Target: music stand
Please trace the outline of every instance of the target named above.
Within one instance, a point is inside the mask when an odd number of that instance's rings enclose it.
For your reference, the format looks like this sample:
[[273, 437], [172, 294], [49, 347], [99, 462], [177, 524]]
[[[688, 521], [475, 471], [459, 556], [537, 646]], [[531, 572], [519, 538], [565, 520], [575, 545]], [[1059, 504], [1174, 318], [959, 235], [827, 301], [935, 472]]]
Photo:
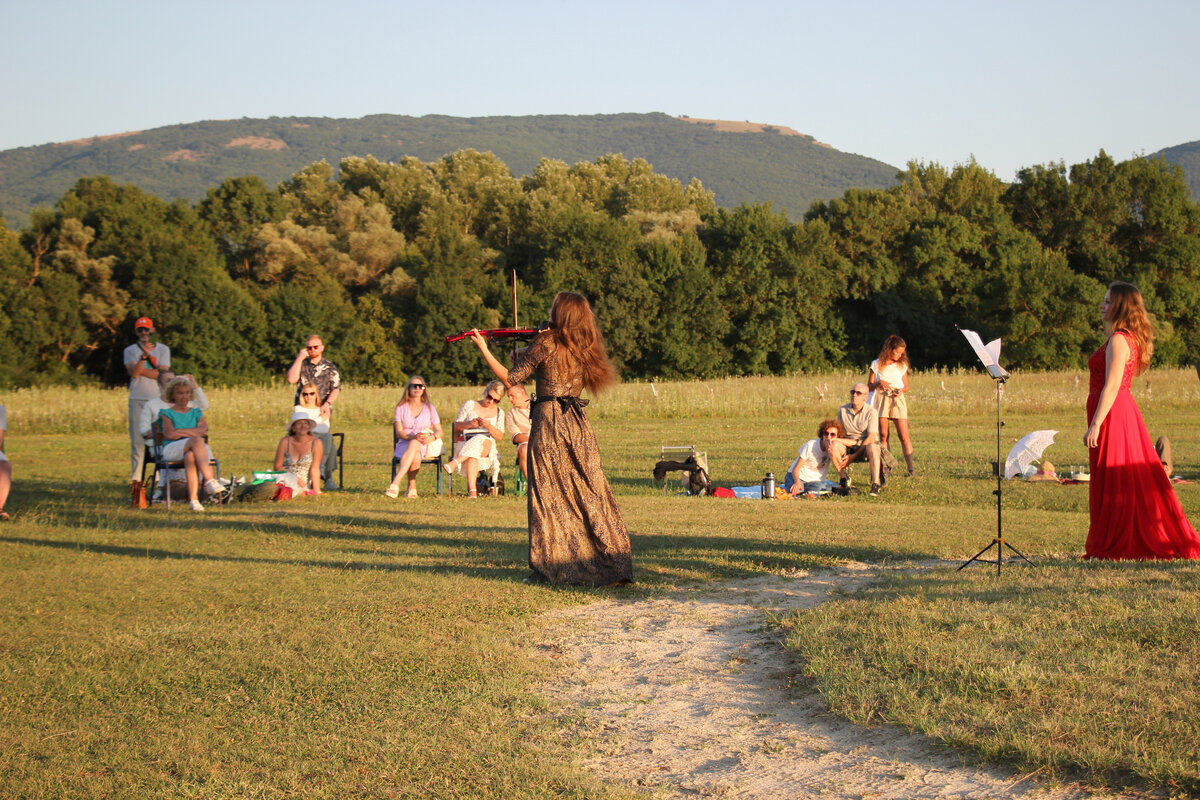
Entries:
[[[1001, 418], [1001, 401], [1003, 393], [1003, 387], [1010, 375], [999, 363], [1001, 340], [997, 339], [990, 342], [985, 346], [976, 332], [959, 328], [960, 331], [967, 339], [995, 384], [996, 396], [996, 460], [993, 465], [996, 478], [996, 534], [991, 543], [958, 567], [958, 572], [973, 562], [996, 563], [996, 575], [1000, 576], [1005, 546], [1017, 557], [1034, 566], [1035, 564], [1003, 538], [1002, 529], [1002, 492], [1001, 429], [1004, 424]], [[981, 557], [995, 546], [997, 556], [993, 559]]]

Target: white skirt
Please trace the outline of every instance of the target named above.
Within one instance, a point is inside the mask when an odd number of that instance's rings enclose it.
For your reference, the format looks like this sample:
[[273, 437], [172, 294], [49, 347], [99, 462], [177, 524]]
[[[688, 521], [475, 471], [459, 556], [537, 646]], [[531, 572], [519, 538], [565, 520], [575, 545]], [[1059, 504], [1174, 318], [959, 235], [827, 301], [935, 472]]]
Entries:
[[[164, 457], [167, 462], [172, 462], [181, 461], [184, 457], [189, 437], [169, 441], [163, 445], [162, 452]], [[212, 452], [205, 443], [205, 449], [208, 455], [210, 461], [212, 458]]]
[[[476, 458], [478, 462], [478, 468], [481, 473], [492, 470], [499, 465], [497, 442], [489, 436], [482, 434], [478, 434], [457, 445], [454, 459], [458, 461], [457, 472], [465, 477], [466, 473], [463, 462], [468, 458]], [[485, 442], [491, 442], [490, 455], [486, 456], [481, 455]]]

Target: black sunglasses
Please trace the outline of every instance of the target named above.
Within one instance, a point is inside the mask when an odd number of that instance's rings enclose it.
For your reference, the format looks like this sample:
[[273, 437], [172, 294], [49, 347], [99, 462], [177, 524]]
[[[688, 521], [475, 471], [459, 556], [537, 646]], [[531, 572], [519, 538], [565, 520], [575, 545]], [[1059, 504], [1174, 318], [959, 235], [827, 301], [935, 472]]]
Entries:
[[414, 389], [424, 389], [426, 385], [422, 384], [409, 383], [407, 388]]

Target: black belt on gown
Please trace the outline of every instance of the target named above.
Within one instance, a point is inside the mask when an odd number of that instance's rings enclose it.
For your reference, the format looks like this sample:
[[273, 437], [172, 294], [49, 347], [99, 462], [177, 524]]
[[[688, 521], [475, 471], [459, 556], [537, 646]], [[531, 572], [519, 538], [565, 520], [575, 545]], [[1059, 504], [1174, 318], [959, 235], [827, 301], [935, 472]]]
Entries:
[[566, 413], [573, 411], [582, 417], [584, 407], [588, 406], [589, 400], [581, 398], [577, 396], [539, 396], [532, 400], [533, 404], [544, 402], [557, 401], [562, 412]]

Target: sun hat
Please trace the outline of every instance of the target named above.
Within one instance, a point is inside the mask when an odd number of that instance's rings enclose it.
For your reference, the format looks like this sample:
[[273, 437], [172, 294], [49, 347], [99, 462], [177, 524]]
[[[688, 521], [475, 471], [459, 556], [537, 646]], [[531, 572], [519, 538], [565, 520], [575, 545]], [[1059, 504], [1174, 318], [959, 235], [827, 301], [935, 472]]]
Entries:
[[315, 428], [317, 423], [311, 416], [299, 411], [295, 411], [291, 416], [287, 427], [287, 431], [289, 435], [293, 432], [294, 423], [301, 420], [309, 422], [311, 427]]

